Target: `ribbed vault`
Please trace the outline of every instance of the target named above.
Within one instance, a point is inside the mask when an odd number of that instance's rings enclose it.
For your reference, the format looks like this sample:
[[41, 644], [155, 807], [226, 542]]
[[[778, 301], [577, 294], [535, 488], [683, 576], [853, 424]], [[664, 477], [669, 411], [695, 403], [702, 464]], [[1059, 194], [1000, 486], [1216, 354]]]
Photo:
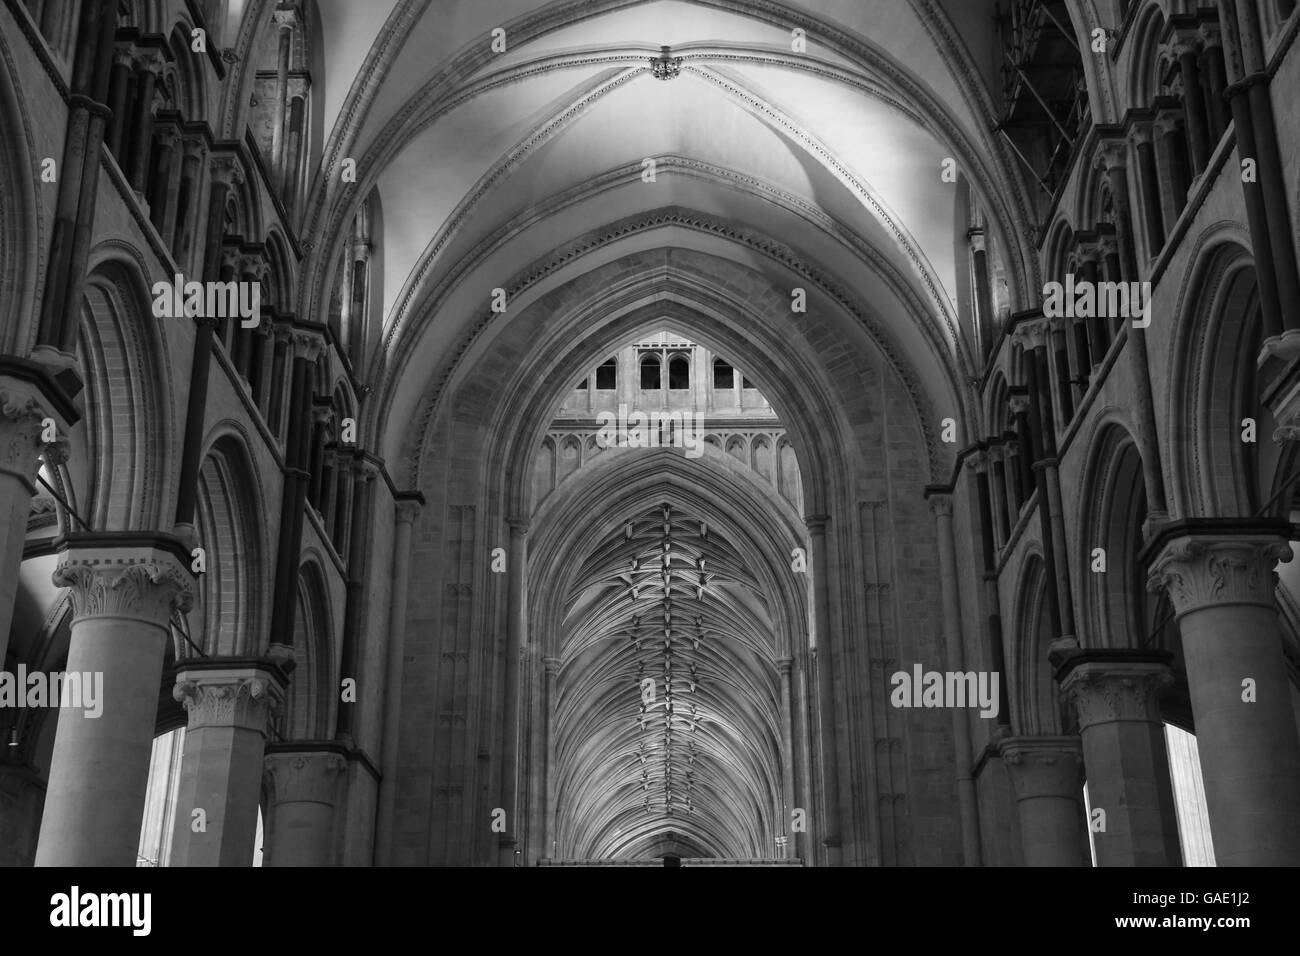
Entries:
[[617, 533], [593, 545], [569, 594], [559, 683], [561, 703], [556, 716], [557, 782], [563, 816], [556, 835], [581, 858], [627, 857], [669, 833], [682, 833], [711, 856], [738, 858], [766, 855], [780, 791], [778, 691], [771, 617], [757, 581], [737, 548], [699, 517], [666, 504], [629, 518]]
[[789, 801], [783, 796], [789, 758], [784, 736], [779, 661], [788, 655], [791, 632], [806, 628], [806, 583], [789, 570], [788, 554], [800, 540], [793, 528], [797, 520], [732, 474], [720, 452], [692, 462], [675, 449], [608, 451], [594, 468], [583, 492], [542, 518], [551, 530], [540, 542], [529, 592], [537, 597], [532, 626], [546, 629], [546, 654], [557, 661], [556, 697], [549, 724], [554, 756], [552, 855], [582, 859], [631, 859], [673, 854], [731, 858], [775, 857]]

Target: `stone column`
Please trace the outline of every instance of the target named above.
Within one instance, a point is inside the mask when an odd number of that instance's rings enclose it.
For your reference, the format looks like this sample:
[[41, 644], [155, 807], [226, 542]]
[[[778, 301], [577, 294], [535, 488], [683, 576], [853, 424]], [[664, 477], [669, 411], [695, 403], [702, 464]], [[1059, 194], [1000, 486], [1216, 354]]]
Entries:
[[190, 608], [193, 583], [184, 546], [174, 538], [133, 533], [129, 535], [96, 534], [69, 535], [62, 539], [63, 551], [52, 580], [69, 588], [74, 612], [66, 671], [101, 676], [102, 712], [97, 718], [80, 709], [64, 709], [59, 714], [36, 860], [37, 866], [133, 866], [136, 860], [165, 648], [171, 638], [169, 623], [173, 612]]
[[[178, 532], [186, 536], [192, 535], [204, 438], [213, 336], [219, 321], [217, 317], [204, 314], [194, 318], [196, 327], [191, 366], [175, 519]], [[219, 278], [222, 254], [221, 241], [224, 224], [224, 210], [229, 191], [235, 183], [243, 181], [237, 159], [227, 156], [213, 158], [207, 228], [205, 235], [203, 275], [205, 282]]]
[[1189, 148], [1193, 166], [1193, 177], [1200, 175], [1207, 166], [1212, 148], [1204, 93], [1199, 62], [1201, 43], [1199, 32], [1180, 31], [1170, 43], [1170, 52], [1179, 64], [1184, 100], [1184, 109]]
[[1290, 559], [1289, 526], [1266, 521], [1239, 522], [1235, 528], [1224, 522], [1201, 520], [1168, 525], [1152, 542], [1149, 587], [1166, 589], [1178, 617], [1216, 859], [1220, 866], [1247, 865], [1300, 865], [1300, 748], [1283, 657], [1274, 587], [1276, 563]]
[[293, 34], [298, 18], [296, 7], [291, 3], [282, 3], [272, 14], [278, 29], [278, 47], [276, 81], [274, 89], [272, 108], [271, 181], [277, 184], [283, 181], [285, 125], [287, 108], [288, 76], [292, 52]]
[[132, 79], [132, 67], [133, 57], [129, 47], [119, 46], [115, 51], [110, 72], [109, 94], [107, 103], [112, 115], [106, 131], [105, 144], [118, 162], [119, 168], [124, 166], [122, 147], [129, 128], [127, 116], [127, 106]]
[[[53, 462], [66, 460], [68, 443], [64, 436], [79, 416], [43, 368], [27, 360], [0, 356], [0, 667], [4, 666], [32, 497], [36, 494], [35, 482], [43, 451]], [[43, 440], [47, 418], [54, 423], [55, 442], [46, 444]]]
[[[26, 762], [2, 762], [0, 766], [0, 867], [30, 867], [35, 857], [45, 792], [45, 785], [34, 768]], [[5, 742], [0, 740], [0, 746], [5, 746]]]
[[1152, 654], [1120, 649], [1067, 653], [1057, 674], [1064, 696], [1075, 706], [1081, 735], [1091, 808], [1104, 811], [1105, 830], [1095, 831], [1094, 842], [1099, 866], [1181, 866], [1182, 860], [1163, 724], [1158, 703], [1158, 692], [1173, 681], [1165, 652]]
[[[946, 660], [948, 669], [955, 672], [965, 672], [957, 560], [953, 530], [953, 503], [950, 489], [929, 488], [926, 493], [936, 521]], [[968, 722], [968, 711], [954, 706], [951, 710], [954, 747], [954, 768], [962, 842], [962, 858], [964, 866], [978, 866], [982, 861], [977, 803], [971, 763], [971, 741]]]
[[1133, 125], [1131, 133], [1138, 158], [1139, 180], [1139, 193], [1142, 201], [1147, 245], [1147, 259], [1152, 260], [1157, 258], [1163, 249], [1165, 238], [1164, 215], [1162, 209], [1160, 182], [1154, 148], [1154, 136], [1151, 126], [1147, 121]]
[[783, 657], [777, 660], [780, 689], [780, 716], [784, 753], [782, 763], [782, 786], [783, 796], [780, 820], [778, 826], [778, 836], [787, 839], [787, 855], [797, 857], [803, 846], [803, 834], [797, 833], [787, 834], [793, 808], [800, 805], [796, 790], [795, 771], [793, 688], [793, 658]]
[[1155, 121], [1156, 153], [1162, 162], [1162, 169], [1166, 174], [1162, 179], [1162, 195], [1167, 232], [1172, 233], [1187, 204], [1191, 177], [1183, 115], [1175, 99], [1171, 98], [1161, 98], [1164, 102], [1157, 110]]
[[340, 801], [348, 762], [341, 749], [325, 743], [308, 750], [275, 746], [264, 758], [265, 788], [270, 795], [264, 820], [264, 866], [324, 867], [334, 865], [335, 808]]
[[[1150, 521], [1163, 521], [1167, 514], [1167, 503], [1158, 437], [1145, 328], [1128, 321], [1126, 346], [1132, 371], [1134, 390], [1132, 397], [1133, 415], [1143, 466], [1144, 489], [1146, 494]], [[1116, 203], [1117, 218], [1123, 223], [1129, 221], [1128, 202], [1127, 148], [1121, 143], [1115, 143], [1103, 151], [1102, 159], [1112, 194], [1117, 196]], [[1117, 228], [1117, 239], [1121, 247], [1132, 247], [1132, 239], [1126, 227]], [[1135, 282], [1138, 275], [1132, 274], [1130, 278]], [[1130, 255], [1121, 253], [1127, 261]]]
[[173, 198], [171, 186], [173, 179], [173, 170], [179, 165], [176, 161], [176, 153], [180, 138], [175, 126], [159, 126], [154, 135], [159, 148], [157, 167], [151, 176], [148, 193], [148, 201], [150, 209], [150, 221], [161, 238], [166, 235], [165, 227], [169, 213], [169, 207]]
[[150, 49], [139, 54], [139, 61], [136, 97], [136, 112], [132, 126], [126, 133], [132, 140], [131, 160], [128, 178], [132, 189], [138, 194], [145, 194], [150, 164], [154, 122], [154, 101], [157, 87], [158, 73], [162, 65], [162, 57], [158, 51]]
[[[993, 511], [995, 534], [999, 548], [1006, 546], [1010, 539], [1013, 521], [1005, 494], [1006, 484], [1007, 458], [1008, 454], [1003, 443], [990, 441], [987, 453], [990, 470], [989, 492]], [[948, 505], [951, 510], [951, 500]]]
[[[1111, 339], [1106, 321], [1094, 311], [1093, 315], [1084, 320], [1088, 339], [1088, 352], [1091, 358], [1090, 375], [1102, 365], [1108, 353]], [[1099, 279], [1100, 244], [1095, 240], [1079, 244], [1079, 253], [1080, 259], [1078, 269], [1080, 282], [1095, 286]]]
[[1069, 581], [1067, 549], [1056, 452], [1056, 441], [1047, 371], [1048, 319], [1036, 318], [1019, 323], [1013, 335], [1023, 346], [1030, 405], [1030, 437], [1038, 494], [1037, 503], [1047, 576], [1047, 596], [1056, 636], [1065, 640], [1074, 636], [1073, 600]]
[[394, 856], [394, 832], [393, 825], [396, 797], [398, 750], [401, 710], [401, 698], [409, 573], [412, 523], [420, 507], [420, 501], [405, 499], [395, 502], [395, 524], [392, 560], [392, 589], [388, 627], [389, 643], [386, 656], [384, 714], [381, 753], [381, 775], [378, 803], [375, 845], [376, 865], [383, 866], [392, 865]]
[[817, 688], [816, 692], [822, 783], [823, 818], [818, 829], [824, 851], [823, 862], [830, 866], [839, 865], [841, 852], [838, 759], [835, 699], [833, 689], [833, 655], [830, 628], [829, 583], [830, 564], [828, 556], [827, 527], [829, 516], [823, 515], [804, 516], [810, 539], [814, 594], [814, 614], [816, 639], [815, 658]]
[[504, 866], [515, 866], [520, 832], [519, 768], [520, 762], [520, 679], [521, 659], [526, 643], [527, 535], [529, 524], [527, 518], [513, 517], [507, 520], [509, 531], [507, 617], [507, 633], [505, 655], [501, 797], [500, 807], [506, 812], [506, 830], [500, 834], [498, 845], [498, 864]]
[[1227, 85], [1225, 62], [1221, 32], [1218, 24], [1206, 22], [1200, 25], [1201, 42], [1203, 47], [1204, 71], [1206, 79], [1206, 99], [1209, 116], [1212, 147], [1216, 146], [1226, 130], [1229, 118], [1226, 100], [1224, 95]]
[[1019, 816], [1024, 862], [1026, 866], [1087, 866], [1090, 862], [1082, 794], [1084, 779], [1080, 739], [1076, 737], [1046, 736], [1042, 737], [1010, 737], [1002, 740], [999, 749], [1011, 779]]
[[[270, 717], [283, 701], [285, 678], [274, 665], [207, 659], [179, 670], [173, 696], [188, 712], [171, 859], [172, 866], [250, 866], [254, 856], [258, 810], [260, 805], [264, 751]], [[203, 828], [196, 831], [195, 810], [203, 810]]]

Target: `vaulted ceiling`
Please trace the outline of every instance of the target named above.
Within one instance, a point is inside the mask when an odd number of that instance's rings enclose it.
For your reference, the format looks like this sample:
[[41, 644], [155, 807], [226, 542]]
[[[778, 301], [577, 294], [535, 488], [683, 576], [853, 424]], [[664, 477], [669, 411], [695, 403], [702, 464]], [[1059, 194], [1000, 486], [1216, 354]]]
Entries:
[[[542, 321], [565, 287], [616, 286], [619, 263], [663, 263], [663, 282], [629, 294], [678, 299], [676, 317], [689, 324], [689, 288], [711, 281], [777, 298], [761, 340], [781, 342], [784, 323], [803, 321], [788, 305], [794, 286], [809, 285], [805, 330], [818, 340], [879, 341], [929, 405], [962, 419], [977, 373], [968, 262], [968, 229], [982, 225], [998, 262], [999, 304], [1017, 308], [1034, 276], [1022, 187], [994, 127], [992, 0], [750, 0], [387, 0], [365, 4], [318, 0], [324, 103], [323, 153], [302, 226], [311, 254], [301, 291], [309, 313], [328, 301], [352, 218], [364, 199], [378, 209], [373, 281], [382, 281], [382, 335], [352, 360], [357, 378], [376, 391], [368, 410], [384, 458], [414, 460], [412, 429], [480, 363], [514, 376], [555, 376], [554, 408], [597, 355], [543, 334], [598, 338], [600, 299], [584, 293], [578, 319]], [[782, 779], [793, 757], [783, 727], [781, 662], [808, 633], [807, 599], [784, 572], [791, 546], [803, 542], [800, 520], [709, 460], [684, 464], [663, 450], [608, 456], [589, 483], [529, 532], [529, 640], [541, 641], [556, 684], [548, 725], [554, 750], [555, 852], [585, 858], [681, 853], [705, 856], [771, 857], [789, 822]], [[774, 374], [794, 375], [793, 346], [785, 360], [732, 355], [774, 402], [793, 393]], [[533, 365], [486, 357], [496, 341], [508, 357], [519, 352], [515, 320], [537, 330]], [[657, 78], [653, 63], [665, 45], [677, 62], [672, 79]], [[828, 428], [791, 417], [785, 424], [803, 434]], [[497, 288], [510, 294], [504, 314], [488, 306]], [[551, 355], [575, 364], [555, 371], [535, 364]], [[356, 162], [356, 184], [340, 175], [348, 158]], [[957, 182], [941, 175], [951, 159]]]
[[[359, 379], [381, 391], [382, 422], [408, 422], [441, 355], [460, 352], [489, 295], [563, 247], [611, 224], [669, 208], [692, 210], [777, 238], [803, 260], [812, 262], [869, 301], [932, 395], [959, 406], [974, 368], [965, 246], [973, 206], [982, 211], [1006, 261], [1006, 301], [1019, 301], [1032, 266], [1023, 240], [1023, 188], [992, 131], [993, 4], [984, 0], [819, 0], [812, 2], [709, 0], [384, 0], [363, 4], [318, 0], [324, 104], [323, 156], [302, 229], [314, 253], [302, 282], [307, 304], [327, 302], [340, 244], [359, 202], [376, 190], [382, 215], [383, 342], [356, 364]], [[655, 79], [650, 62], [666, 44], [681, 61], [680, 75], [666, 82]], [[560, 283], [609, 259], [613, 247], [553, 277]], [[737, 245], [735, 260], [764, 269], [754, 250]], [[343, 183], [343, 160], [356, 160], [358, 183]], [[954, 160], [960, 183], [941, 180], [946, 159]], [[387, 438], [400, 445], [395, 423]]]

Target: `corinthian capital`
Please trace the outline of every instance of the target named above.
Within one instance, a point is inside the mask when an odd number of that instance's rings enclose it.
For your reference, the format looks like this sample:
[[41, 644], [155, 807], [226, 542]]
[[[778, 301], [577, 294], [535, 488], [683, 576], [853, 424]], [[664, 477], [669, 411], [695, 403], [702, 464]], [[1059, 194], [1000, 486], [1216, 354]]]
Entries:
[[1063, 693], [1075, 706], [1081, 732], [1094, 725], [1119, 721], [1146, 721], [1159, 724], [1161, 720], [1158, 699], [1160, 690], [1173, 682], [1172, 674], [1165, 664], [1151, 662], [1088, 661], [1074, 666], [1061, 685]]
[[65, 551], [52, 576], [55, 585], [69, 588], [74, 612], [74, 621], [90, 617], [127, 617], [166, 628], [174, 610], [189, 611], [193, 596], [193, 577], [171, 550], [147, 546], [94, 546], [72, 548]]
[[1292, 554], [1289, 543], [1279, 536], [1266, 534], [1199, 534], [1181, 536], [1170, 540], [1151, 564], [1148, 581], [1148, 590], [1166, 589], [1178, 616], [1203, 608], [1214, 606], [1250, 605], [1275, 607], [1276, 563], [1290, 561]]
[[268, 674], [256, 669], [242, 668], [229, 670], [187, 670], [177, 674], [177, 682], [173, 690], [173, 698], [183, 705], [188, 714], [188, 730], [206, 726], [235, 727], [254, 730], [266, 735], [269, 719], [279, 708], [284, 697], [280, 683]]

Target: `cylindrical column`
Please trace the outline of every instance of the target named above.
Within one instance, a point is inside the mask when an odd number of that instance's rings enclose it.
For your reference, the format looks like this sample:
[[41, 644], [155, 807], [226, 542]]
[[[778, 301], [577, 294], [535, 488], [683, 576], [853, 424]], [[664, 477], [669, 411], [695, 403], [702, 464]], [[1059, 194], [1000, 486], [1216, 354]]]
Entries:
[[393, 827], [396, 796], [398, 745], [401, 711], [402, 684], [411, 540], [411, 526], [419, 508], [419, 501], [405, 499], [396, 502], [394, 540], [392, 562], [392, 587], [388, 629], [389, 638], [386, 659], [384, 713], [381, 752], [381, 777], [379, 790], [375, 846], [375, 865], [386, 866], [394, 864], [394, 844]]
[[[949, 671], [960, 673], [965, 671], [957, 563], [953, 526], [953, 502], [949, 493], [930, 494], [930, 506], [936, 520], [946, 659]], [[962, 840], [963, 866], [977, 866], [982, 863], [977, 802], [971, 762], [971, 742], [966, 709], [954, 706], [951, 710], [954, 747], [954, 771]]]
[[1162, 155], [1164, 168], [1168, 175], [1165, 180], [1166, 222], [1168, 230], [1172, 231], [1187, 203], [1191, 177], [1187, 143], [1182, 111], [1171, 106], [1165, 106], [1157, 112], [1155, 124], [1156, 134], [1158, 138], [1157, 151]]
[[154, 120], [154, 102], [157, 80], [156, 70], [161, 66], [157, 52], [150, 51], [143, 55], [138, 72], [135, 115], [129, 135], [132, 141], [131, 161], [128, 176], [131, 187], [138, 193], [144, 193], [150, 165]]
[[[185, 707], [188, 717], [181, 767], [170, 866], [250, 866], [253, 860], [263, 772], [263, 761], [270, 717], [284, 700], [283, 677], [269, 668], [251, 667], [243, 663], [208, 659], [179, 671], [173, 697]], [[202, 811], [203, 827], [195, 828], [195, 811]]]
[[347, 759], [336, 749], [304, 751], [276, 746], [264, 757], [264, 772], [270, 797], [264, 822], [264, 866], [320, 867], [333, 865], [335, 861], [334, 843], [335, 809], [341, 798], [343, 787], [341, 783], [347, 768]]
[[1221, 33], [1217, 24], [1202, 23], [1200, 28], [1204, 52], [1203, 55], [1207, 110], [1210, 118], [1211, 138], [1215, 145], [1226, 130], [1229, 118], [1227, 105], [1224, 95], [1227, 85], [1226, 71]]
[[518, 779], [519, 775], [519, 675], [521, 650], [525, 645], [526, 618], [527, 544], [528, 520], [515, 516], [507, 521], [510, 533], [508, 559], [507, 636], [505, 654], [501, 799], [500, 807], [506, 812], [505, 831], [500, 834], [498, 845], [498, 863], [503, 866], [515, 866], [519, 831]]
[[988, 451], [988, 456], [992, 474], [989, 491], [999, 546], [1005, 546], [1010, 539], [1013, 522], [1005, 496], [1006, 480], [1006, 453], [1003, 445], [991, 444]]
[[[986, 657], [988, 670], [1006, 675], [1002, 623], [997, 582], [998, 578], [993, 540], [991, 510], [989, 506], [987, 454], [982, 451], [966, 456], [965, 465], [975, 473], [976, 497], [979, 506], [980, 544], [983, 569], [982, 577], [987, 614], [986, 627]], [[1010, 713], [1007, 680], [1003, 679], [999, 681], [999, 696], [996, 735], [1005, 737], [1010, 731]]]
[[1166, 589], [1178, 617], [1217, 865], [1288, 866], [1300, 865], [1300, 744], [1291, 703], [1274, 588], [1276, 563], [1291, 559], [1288, 528], [1271, 532], [1259, 529], [1205, 531], [1189, 522], [1173, 528], [1154, 543], [1149, 587]]
[[1003, 740], [999, 748], [1013, 786], [1019, 818], [1024, 862], [1026, 866], [1087, 866], [1090, 861], [1082, 796], [1084, 778], [1081, 745], [1078, 737], [1048, 737], [1011, 737]]
[[148, 201], [150, 208], [150, 220], [160, 236], [165, 234], [165, 226], [168, 215], [171, 198], [171, 187], [173, 167], [176, 161], [176, 152], [179, 141], [179, 136], [175, 129], [170, 127], [162, 127], [155, 132], [155, 140], [158, 145], [157, 167], [150, 179]]
[[[70, 405], [58, 413], [40, 384], [27, 376], [36, 374], [34, 369], [12, 369], [19, 374], [10, 374], [10, 368], [19, 362], [4, 357], [0, 362], [0, 662], [5, 661], [26, 537], [32, 497], [36, 494], [35, 482], [43, 449], [51, 465], [66, 460], [69, 444], [64, 436], [76, 417]], [[44, 422], [47, 417], [54, 419], [59, 439], [51, 446], [43, 442]]]
[[833, 644], [830, 633], [829, 577], [830, 567], [826, 534], [829, 515], [811, 515], [804, 518], [810, 537], [814, 591], [815, 650], [817, 678], [817, 706], [822, 780], [823, 816], [819, 830], [823, 847], [825, 864], [834, 866], [840, 863], [840, 809], [835, 698], [833, 691]]
[[784, 657], [777, 660], [781, 698], [782, 741], [784, 749], [782, 768], [782, 782], [783, 796], [780, 820], [778, 824], [778, 836], [786, 841], [786, 856], [798, 857], [801, 847], [802, 833], [789, 833], [792, 809], [799, 803], [795, 788], [794, 764], [795, 760], [793, 721], [793, 658]]
[[57, 585], [69, 588], [74, 612], [66, 671], [97, 690], [98, 714], [91, 708], [62, 710], [58, 720], [36, 862], [38, 866], [134, 866], [142, 819], [165, 648], [171, 638], [169, 623], [174, 609], [189, 610], [193, 583], [183, 547], [173, 539], [158, 538], [156, 544], [140, 544], [140, 535], [131, 535], [129, 544], [116, 545], [114, 535], [72, 535], [52, 578]]
[[271, 107], [272, 117], [271, 170], [272, 174], [271, 181], [277, 184], [283, 181], [285, 126], [287, 107], [288, 77], [292, 50], [293, 34], [298, 12], [292, 7], [280, 7], [271, 14], [278, 28], [278, 49], [276, 79]]
[[119, 167], [123, 166], [123, 144], [127, 141], [124, 136], [129, 129], [127, 107], [132, 77], [132, 57], [129, 50], [119, 47], [115, 52], [110, 73], [108, 105], [112, 115], [108, 128], [105, 141], [110, 151], [118, 161]]
[[[1146, 328], [1129, 321], [1126, 344], [1134, 383], [1133, 397], [1134, 417], [1143, 466], [1144, 488], [1147, 497], [1149, 517], [1153, 520], [1163, 520], [1167, 512], [1167, 502], [1160, 454], [1146, 339]], [[1103, 155], [1107, 177], [1112, 193], [1128, 197], [1127, 150], [1120, 144], [1115, 144], [1115, 148], [1106, 150]], [[1123, 230], [1116, 238], [1123, 244]], [[1127, 198], [1123, 202], [1127, 220]], [[1152, 304], [1147, 300], [1144, 305], [1148, 310]]]
[[1155, 156], [1153, 134], [1148, 125], [1134, 126], [1133, 132], [1138, 158], [1140, 176], [1139, 189], [1141, 195], [1146, 231], [1148, 258], [1155, 259], [1163, 249], [1165, 237], [1160, 190], [1160, 183]]
[[[183, 440], [175, 522], [183, 534], [191, 533], [193, 526], [203, 445], [213, 335], [218, 321], [216, 317], [201, 315], [195, 318], [196, 327], [188, 394], [185, 432]], [[231, 157], [214, 158], [210, 188], [209, 215], [206, 232], [203, 274], [205, 280], [217, 280], [221, 264], [221, 239], [224, 222], [225, 202], [232, 184], [240, 178], [238, 165]]]
[[[1110, 339], [1106, 321], [1099, 313], [1100, 309], [1094, 309], [1092, 313], [1085, 321], [1093, 370], [1102, 364], [1109, 349]], [[1085, 284], [1095, 289], [1099, 275], [1098, 259], [1100, 250], [1093, 244], [1080, 249], [1082, 257], [1079, 266], [1080, 284]]]
[[1280, 158], [1280, 149], [1269, 90], [1267, 74], [1258, 74], [1247, 79], [1247, 96], [1255, 130], [1258, 164], [1258, 186], [1263, 196], [1271, 252], [1277, 283], [1283, 329], [1300, 328], [1300, 274], [1297, 270], [1296, 254], [1289, 217], [1290, 199]]
[[1078, 718], [1092, 812], [1105, 826], [1093, 828], [1098, 866], [1180, 866], [1182, 862], [1176, 813], [1163, 724], [1158, 705], [1158, 692], [1173, 681], [1164, 653], [1152, 655], [1128, 650], [1077, 651], [1064, 662], [1058, 674], [1063, 695], [1072, 703]]
[[1199, 34], [1188, 33], [1177, 36], [1172, 42], [1172, 51], [1179, 64], [1183, 91], [1185, 120], [1194, 176], [1199, 176], [1208, 164], [1211, 148], [1208, 124], [1208, 117], [1202, 85], [1199, 62], [1201, 43]]

